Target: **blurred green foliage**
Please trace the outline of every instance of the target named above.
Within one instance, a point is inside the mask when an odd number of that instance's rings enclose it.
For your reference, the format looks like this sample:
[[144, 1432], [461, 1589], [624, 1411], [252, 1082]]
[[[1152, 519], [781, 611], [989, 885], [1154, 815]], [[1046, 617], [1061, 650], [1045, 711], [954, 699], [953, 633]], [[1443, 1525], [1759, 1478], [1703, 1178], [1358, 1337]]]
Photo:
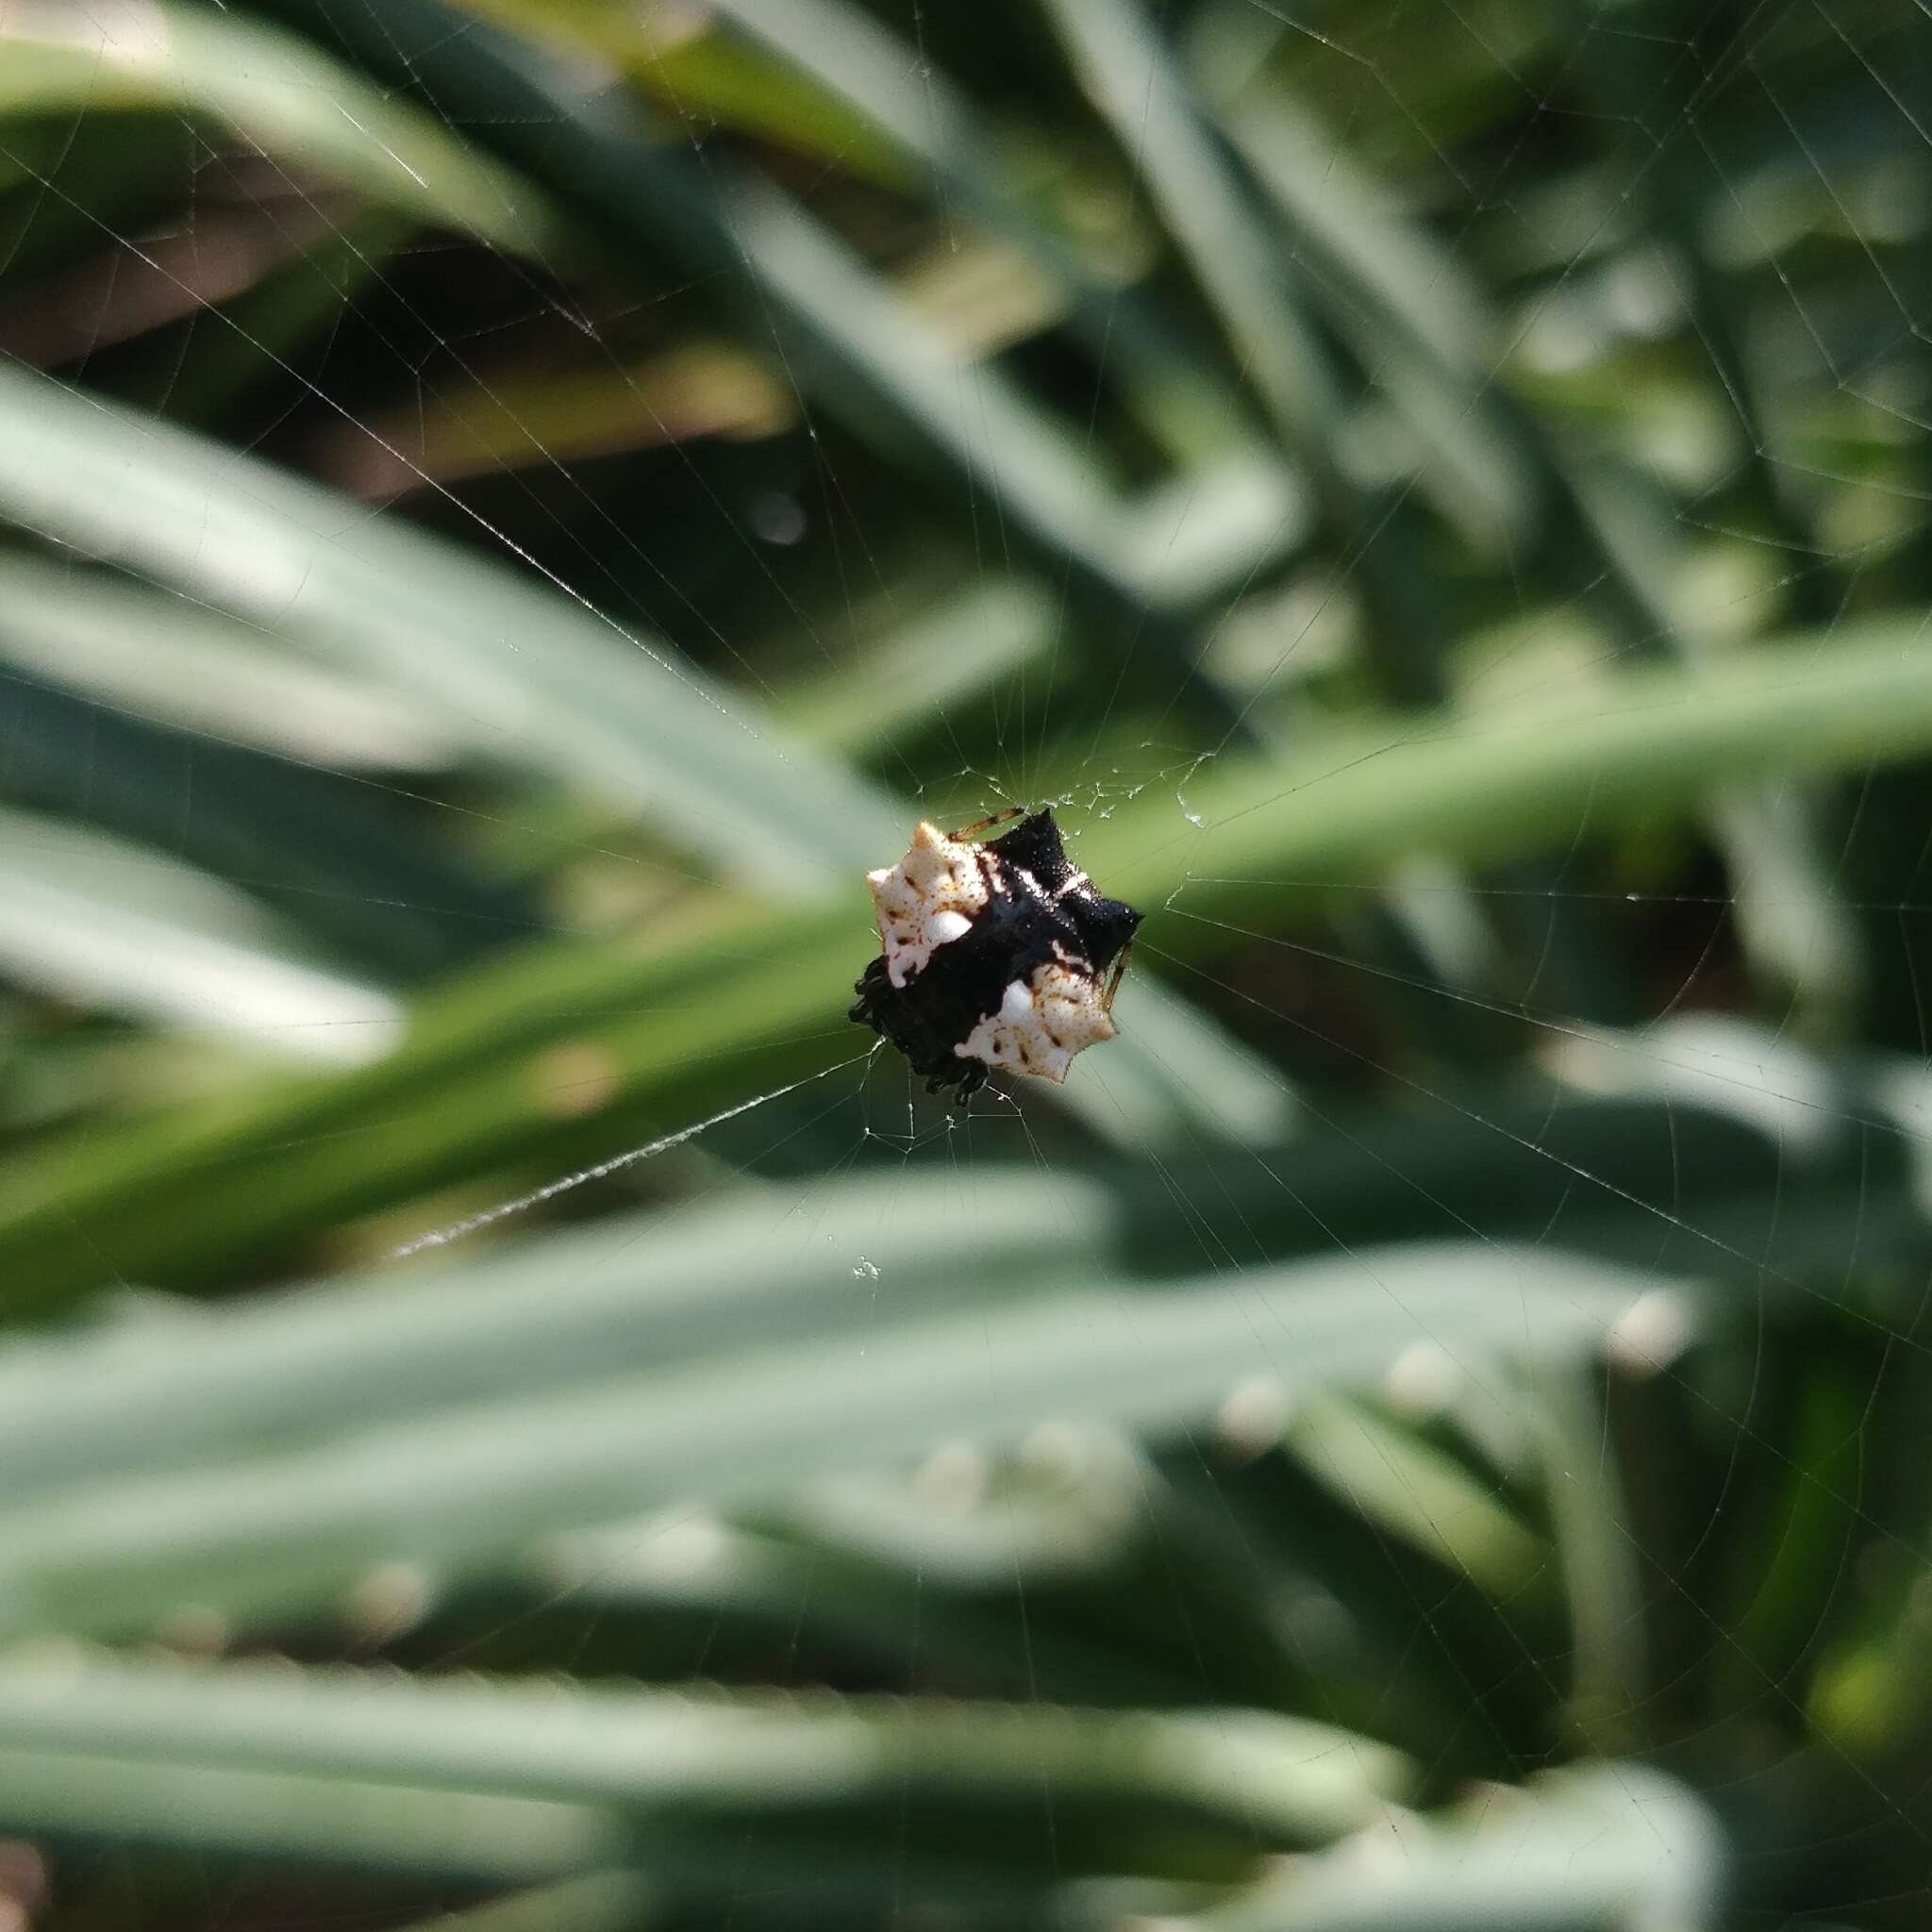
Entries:
[[[1932, 1611], [1924, 866], [1931, 823], [1931, 22], [1873, 0], [1806, 6], [1205, 0], [0, 0], [0, 1921], [59, 1926], [1119, 1925], [1281, 1928], [1920, 1924], [1932, 1864]], [[895, 858], [918, 814], [959, 825], [1010, 800], [1055, 803], [1084, 866], [1147, 911], [1113, 1042], [1056, 1090], [932, 1104], [843, 1015], [871, 943], [860, 873]]]

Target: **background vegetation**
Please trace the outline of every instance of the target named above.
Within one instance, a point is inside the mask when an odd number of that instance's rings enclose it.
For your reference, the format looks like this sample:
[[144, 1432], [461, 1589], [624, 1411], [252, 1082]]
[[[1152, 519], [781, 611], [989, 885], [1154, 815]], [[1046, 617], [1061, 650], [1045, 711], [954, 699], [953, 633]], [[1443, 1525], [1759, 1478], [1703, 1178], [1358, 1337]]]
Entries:
[[[0, 4], [0, 1919], [62, 1927], [1193, 1924], [1248, 1928], [1922, 1924], [1932, 1844], [1924, 869], [1932, 771], [1927, 561], [1932, 24], [1877, 0], [1775, 4], [921, 0], [261, 0]], [[1064, 1090], [930, 1105], [842, 1017], [870, 944], [859, 872], [896, 856], [918, 812], [959, 824], [1009, 799], [1055, 801], [1088, 869], [1149, 913], [1111, 1044]]]

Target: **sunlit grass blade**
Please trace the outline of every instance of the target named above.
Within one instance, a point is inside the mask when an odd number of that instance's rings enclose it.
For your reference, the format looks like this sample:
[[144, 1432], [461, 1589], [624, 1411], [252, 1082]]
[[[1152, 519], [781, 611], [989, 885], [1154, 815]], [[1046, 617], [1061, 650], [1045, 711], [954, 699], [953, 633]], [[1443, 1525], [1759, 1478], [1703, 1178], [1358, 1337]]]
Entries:
[[[472, 22], [470, 31], [439, 0], [391, 0], [380, 20], [336, 12], [312, 0], [258, 0], [258, 6], [331, 45], [347, 45], [368, 68], [462, 116], [480, 139], [625, 248], [639, 248], [704, 279], [754, 347], [776, 350], [789, 376], [867, 442], [902, 460], [909, 449], [937, 466], [1004, 559], [1009, 542], [1069, 581], [1102, 621], [1138, 625], [1146, 655], [1191, 674], [1197, 650], [1190, 626], [1148, 607], [1116, 539], [1114, 494], [1080, 428], [1039, 410], [993, 366], [961, 361], [853, 248], [792, 199], [758, 177], [669, 151], [605, 99], [589, 106], [531, 43]], [[1190, 675], [1189, 704], [1234, 716], [1212, 679]]]
[[755, 696], [724, 692], [664, 644], [509, 569], [391, 520], [373, 519], [331, 493], [182, 430], [108, 407], [28, 372], [0, 367], [0, 514], [30, 533], [209, 603], [375, 683], [444, 708], [488, 743], [493, 759], [572, 780], [781, 898], [824, 896], [844, 869], [866, 867], [900, 833], [883, 800], [831, 761], [774, 742]]
[[1226, 385], [1211, 375], [1198, 351], [1144, 288], [1100, 276], [1064, 237], [1034, 212], [1005, 179], [993, 133], [922, 49], [908, 47], [858, 9], [830, 0], [724, 0], [718, 10], [739, 29], [827, 89], [897, 150], [910, 188], [933, 193], [947, 219], [975, 219], [1014, 244], [1068, 305], [1071, 325], [1104, 369], [1117, 372], [1154, 426], [1186, 425], [1183, 453], [1203, 460], [1244, 429]]
[[[690, 1124], [718, 1106], [749, 1099], [747, 1066], [767, 1085], [837, 1065], [863, 1045], [841, 1017], [870, 940], [857, 898], [775, 922], [764, 910], [695, 921], [641, 958], [630, 946], [533, 948], [425, 1003], [412, 1044], [349, 1084], [257, 1095], [166, 1125], [26, 1157], [0, 1174], [0, 1242], [18, 1308], [99, 1277], [98, 1242], [134, 1268], [205, 1273], [211, 1258], [520, 1158], [547, 1156], [556, 1171]], [[1200, 826], [1152, 792], [1083, 832], [1082, 863], [1113, 891], [1164, 913], [1142, 929], [1149, 954], [1187, 962], [1291, 919], [1337, 887], [1370, 882], [1422, 844], [1447, 858], [1480, 861], [1523, 857], [1696, 808], [1725, 781], [1772, 774], [1870, 769], [1932, 745], [1932, 676], [1920, 661], [1919, 624], [1904, 618], [1840, 626], [1830, 641], [1630, 675], [1607, 710], [1598, 686], [1486, 715], [1416, 718], [1404, 728], [1342, 732], [1287, 764], [1225, 756], [1201, 767], [1189, 785]], [[558, 1046], [594, 1047], [609, 1078], [595, 1107], [558, 1091]], [[176, 1191], [187, 1178], [221, 1187], [221, 1223], [204, 1228], [175, 1212]]]
[[[0, 1821], [102, 1846], [190, 1852], [219, 1858], [334, 1857], [445, 1876], [525, 1883], [626, 1864], [659, 1890], [731, 1899], [736, 1916], [786, 1878], [875, 1903], [913, 1897], [1019, 1906], [1081, 1871], [1241, 1878], [1268, 1849], [1299, 1849], [1362, 1823], [1411, 1779], [1399, 1754], [1333, 1727], [1259, 1712], [1111, 1713], [1045, 1706], [646, 1690], [347, 1671], [27, 1657], [0, 1675], [8, 1742]], [[1062, 1824], [1051, 1838], [1031, 1825], [1043, 1800]]]
[[17, 811], [0, 811], [0, 962], [11, 977], [64, 997], [169, 1026], [204, 1029], [254, 1057], [354, 1066], [380, 1058], [401, 1034], [402, 1009], [387, 993], [310, 958], [296, 936], [247, 895], [190, 866], [92, 830]]
[[462, 720], [395, 687], [280, 645], [279, 640], [222, 611], [104, 575], [15, 551], [0, 551], [0, 659], [153, 720], [336, 769], [391, 773], [445, 768], [467, 743]]
[[[898, 738], [908, 727], [946, 717], [951, 707], [983, 699], [998, 681], [1024, 672], [1043, 675], [1056, 626], [1056, 609], [1042, 588], [1024, 578], [989, 575], [978, 582], [947, 595], [883, 636], [867, 640], [848, 665], [812, 671], [781, 690], [778, 707], [787, 724], [800, 735], [879, 765], [889, 776], [905, 774]], [[854, 702], [862, 689], [865, 703]]]
[[83, 111], [92, 114], [169, 108], [223, 121], [267, 154], [288, 156], [396, 212], [465, 230], [514, 254], [552, 259], [567, 247], [567, 232], [557, 211], [526, 182], [452, 132], [445, 123], [295, 38], [247, 19], [237, 10], [171, 5], [104, 14], [60, 8], [25, 8], [0, 25], [0, 113]]
[[[1117, 1211], [1103, 1186], [992, 1166], [977, 1176], [863, 1176], [820, 1188], [809, 1241], [791, 1225], [787, 1189], [747, 1185], [671, 1211], [625, 1217], [495, 1249], [443, 1248], [405, 1289], [392, 1264], [231, 1310], [216, 1329], [192, 1323], [173, 1333], [118, 1327], [26, 1342], [0, 1355], [0, 1501], [132, 1466], [215, 1465], [296, 1425], [312, 1438], [593, 1377], [621, 1364], [662, 1374], [721, 1353], [847, 1336], [860, 1346], [869, 1335], [967, 1303], [996, 1305], [1041, 1290], [1113, 1241]], [[981, 1229], [971, 1276], [958, 1269], [957, 1224], [963, 1218]]]
[[1844, 623], [1821, 641], [1795, 641], [1745, 655], [1630, 671], [1610, 687], [1592, 679], [1491, 710], [1357, 729], [1287, 765], [1221, 758], [1198, 768], [1187, 793], [1202, 826], [1176, 821], [1162, 838], [1146, 806], [1091, 828], [1084, 858], [1124, 891], [1165, 890], [1184, 865], [1189, 886], [1177, 908], [1191, 919], [1249, 918], [1257, 904], [1307, 902], [1326, 885], [1357, 884], [1416, 849], [1479, 863], [1560, 848], [1647, 815], [1693, 810], [1731, 779], [1863, 771], [1923, 752], [1932, 740], [1932, 643], [1916, 613]]
[[[0, 1511], [0, 1629], [135, 1636], [191, 1604], [242, 1624], [320, 1611], [376, 1565], [404, 1558], [435, 1574], [475, 1575], [517, 1560], [539, 1537], [694, 1497], [729, 1505], [776, 1499], [817, 1475], [896, 1465], [950, 1438], [1006, 1443], [1047, 1420], [1108, 1424], [1160, 1438], [1209, 1416], [1238, 1382], [1264, 1374], [1285, 1393], [1378, 1373], [1414, 1341], [1453, 1338], [1456, 1347], [1589, 1355], [1657, 1277], [1546, 1253], [1471, 1243], [1332, 1256], [1131, 1298], [1104, 1284], [1007, 1308], [924, 1317], [881, 1328], [858, 1353], [849, 1333], [658, 1369], [648, 1365], [394, 1422], [240, 1462], [142, 1476], [131, 1471]], [[302, 1416], [285, 1413], [284, 1438], [301, 1443]]]
[[[1285, 1441], [1323, 1482], [1342, 1496], [1351, 1507], [1449, 1567], [1472, 1577], [1498, 1598], [1512, 1603], [1540, 1587], [1547, 1591], [1551, 1566], [1550, 1548], [1512, 1510], [1449, 1457], [1367, 1407], [1319, 1393], [1300, 1403], [1286, 1427]], [[1459, 1337], [1450, 1358], [1460, 1371], [1468, 1356]], [[1482, 1376], [1479, 1361], [1469, 1373]]]
[[1300, 285], [1354, 349], [1362, 366], [1410, 420], [1430, 459], [1419, 484], [1436, 506], [1488, 549], [1523, 541], [1538, 515], [1538, 475], [1494, 410], [1506, 337], [1490, 307], [1448, 250], [1391, 208], [1340, 140], [1323, 126], [1317, 110], [1274, 78], [1247, 90], [1210, 72], [1202, 77], [1217, 122], [1283, 220], [1274, 245], [1302, 264]]
[[[1574, 1639], [1574, 1663], [1569, 1674], [1569, 1709], [1578, 1736], [1599, 1753], [1634, 1748], [1642, 1735], [1636, 1718], [1649, 1690], [1645, 1596], [1652, 1583], [1615, 1458], [1603, 1451], [1609, 1433], [1609, 1407], [1591, 1377], [1552, 1373], [1524, 1391], [1524, 1405], [1541, 1438], [1541, 1462]], [[1641, 1319], [1628, 1324], [1626, 1357], [1639, 1366], [1668, 1336], [1644, 1337]]]
[[427, 1790], [398, 1788], [391, 1780], [356, 1782], [338, 1775], [158, 1760], [152, 1755], [111, 1756], [82, 1751], [55, 1753], [24, 1749], [0, 1743], [1, 1810], [10, 1829], [68, 1842], [90, 1841], [127, 1854], [192, 1846], [205, 1857], [235, 1860], [274, 1859], [319, 1866], [346, 1860], [365, 1869], [421, 1873], [487, 1884], [525, 1884], [607, 1867], [635, 1855], [635, 1836], [621, 1818], [589, 1806], [482, 1794], [461, 1788]]
[[1203, 125], [1179, 71], [1133, 0], [1051, 0], [1046, 10], [1065, 41], [1091, 96], [1126, 150], [1134, 156], [1173, 235], [1193, 268], [1242, 358], [1243, 371], [1302, 457], [1333, 461], [1341, 406], [1327, 376], [1327, 359], [1282, 287], [1260, 232], [1258, 216]]
[[1715, 1924], [1730, 1883], [1732, 1856], [1717, 1815], [1688, 1787], [1649, 1765], [1611, 1761], [1549, 1774], [1521, 1791], [1488, 1791], [1446, 1816], [1428, 1820], [1392, 1811], [1366, 1837], [1284, 1871], [1248, 1895], [1178, 1924], [1211, 1932], [1383, 1932], [1412, 1926], [1437, 1932], [1591, 1932], [1604, 1925], [1646, 1924], [1692, 1929]]
[[247, 1663], [195, 1665], [100, 1656], [36, 1658], [30, 1649], [0, 1670], [0, 1718], [10, 1744], [45, 1752], [51, 1768], [68, 1751], [473, 1792], [525, 1802], [592, 1806], [640, 1825], [680, 1824], [689, 1828], [790, 1813], [825, 1820], [855, 1805], [1031, 1806], [1043, 1786], [1065, 1804], [1138, 1802], [1292, 1847], [1361, 1823], [1410, 1779], [1399, 1753], [1326, 1725], [1263, 1712], [1106, 1713], [1053, 1707], [691, 1690], [486, 1680]]
[[[48, 668], [54, 677], [15, 674], [0, 684], [0, 800], [122, 841], [125, 867], [138, 871], [142, 854], [177, 860], [225, 880], [277, 914], [290, 940], [300, 934], [345, 971], [383, 984], [416, 981], [545, 924], [528, 893], [465, 859], [385, 783], [355, 769], [388, 754], [436, 757], [434, 724], [412, 736], [408, 708], [387, 706], [354, 681], [264, 650], [265, 640], [168, 599], [52, 570], [24, 582], [0, 557], [0, 657]], [[129, 893], [152, 897], [166, 876], [163, 867], [146, 886], [131, 877]], [[179, 811], [157, 814], [156, 800], [175, 793], [187, 800]], [[316, 764], [341, 743], [346, 774]], [[267, 754], [235, 741], [236, 733], [270, 743]], [[85, 1001], [80, 980], [59, 991]], [[167, 687], [159, 703], [143, 702], [155, 686]], [[85, 695], [66, 687], [70, 677], [92, 689]]]

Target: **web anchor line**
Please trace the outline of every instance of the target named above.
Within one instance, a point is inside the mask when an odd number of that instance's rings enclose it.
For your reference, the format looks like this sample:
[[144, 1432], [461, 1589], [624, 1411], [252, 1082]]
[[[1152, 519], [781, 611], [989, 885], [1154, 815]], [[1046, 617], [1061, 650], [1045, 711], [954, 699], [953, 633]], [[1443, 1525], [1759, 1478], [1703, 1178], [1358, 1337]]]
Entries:
[[432, 1248], [449, 1245], [479, 1230], [527, 1210], [586, 1184], [596, 1181], [681, 1145], [715, 1126], [872, 1058], [875, 1047], [782, 1086], [756, 1095], [658, 1139], [544, 1184], [522, 1195], [419, 1236], [389, 1251], [385, 1258], [395, 1261]]

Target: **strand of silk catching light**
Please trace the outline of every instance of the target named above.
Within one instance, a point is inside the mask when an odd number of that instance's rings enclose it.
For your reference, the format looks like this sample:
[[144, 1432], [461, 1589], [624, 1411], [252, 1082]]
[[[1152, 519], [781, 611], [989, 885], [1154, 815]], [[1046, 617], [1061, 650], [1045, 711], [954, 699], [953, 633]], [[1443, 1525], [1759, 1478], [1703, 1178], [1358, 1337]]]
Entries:
[[689, 1141], [708, 1129], [870, 1058], [878, 1050], [874, 1048], [788, 1084], [756, 1095], [654, 1141], [560, 1177], [528, 1192], [437, 1229], [422, 1234], [389, 1251], [387, 1259], [401, 1259], [428, 1249], [447, 1245], [492, 1224], [530, 1209], [576, 1188], [633, 1166]]

